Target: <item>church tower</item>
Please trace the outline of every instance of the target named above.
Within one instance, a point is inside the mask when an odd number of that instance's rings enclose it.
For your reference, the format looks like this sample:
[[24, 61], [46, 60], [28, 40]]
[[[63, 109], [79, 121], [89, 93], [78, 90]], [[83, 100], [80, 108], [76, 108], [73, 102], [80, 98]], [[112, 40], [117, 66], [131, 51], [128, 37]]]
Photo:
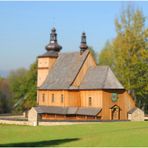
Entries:
[[62, 48], [63, 47], [59, 45], [57, 41], [57, 36], [56, 29], [53, 27], [50, 34], [50, 40], [49, 44], [44, 48], [48, 51], [46, 53], [40, 56], [38, 56], [38, 74], [37, 83], [37, 87], [40, 87], [42, 85], [46, 78], [50, 69], [51, 69], [54, 64], [55, 63], [59, 53]]

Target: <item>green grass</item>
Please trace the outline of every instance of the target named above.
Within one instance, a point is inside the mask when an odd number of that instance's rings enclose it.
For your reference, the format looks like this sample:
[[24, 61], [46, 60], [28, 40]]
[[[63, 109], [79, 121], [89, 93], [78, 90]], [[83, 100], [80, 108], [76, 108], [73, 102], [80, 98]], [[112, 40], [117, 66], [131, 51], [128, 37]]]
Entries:
[[69, 146], [91, 146], [89, 147], [96, 146], [130, 146], [140, 146], [140, 147], [144, 146], [148, 146], [148, 122], [111, 122], [109, 123], [95, 123], [87, 124], [75, 125], [53, 126], [39, 126], [35, 127], [27, 126], [5, 125], [0, 125], [0, 146], [64, 146], [62, 147]]

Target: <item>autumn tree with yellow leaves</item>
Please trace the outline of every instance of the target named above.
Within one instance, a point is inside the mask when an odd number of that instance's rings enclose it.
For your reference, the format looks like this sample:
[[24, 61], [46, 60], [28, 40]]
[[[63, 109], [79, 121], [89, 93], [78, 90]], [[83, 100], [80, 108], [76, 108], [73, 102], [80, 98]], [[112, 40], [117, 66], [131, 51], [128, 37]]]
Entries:
[[109, 65], [115, 73], [118, 78], [124, 86], [129, 92], [133, 97], [140, 108], [144, 108], [144, 106], [148, 106], [148, 29], [145, 25], [146, 19], [143, 14], [141, 10], [137, 9], [135, 11], [132, 7], [128, 7], [122, 12], [120, 17], [115, 19], [115, 23], [116, 31], [117, 34], [113, 41], [107, 44], [106, 45], [99, 55], [99, 63], [104, 65], [105, 64]]

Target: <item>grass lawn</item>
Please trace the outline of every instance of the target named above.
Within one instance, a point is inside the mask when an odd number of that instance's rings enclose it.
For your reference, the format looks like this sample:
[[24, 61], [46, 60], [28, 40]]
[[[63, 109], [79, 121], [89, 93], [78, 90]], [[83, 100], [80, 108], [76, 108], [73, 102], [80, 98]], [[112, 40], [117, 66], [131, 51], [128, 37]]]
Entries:
[[91, 146], [89, 147], [96, 146], [135, 146], [147, 146], [148, 148], [148, 122], [116, 122], [104, 123], [100, 122], [102, 123], [95, 123], [76, 125], [51, 126], [39, 126], [35, 127], [27, 126], [5, 125], [0, 125], [0, 146], [55, 146]]

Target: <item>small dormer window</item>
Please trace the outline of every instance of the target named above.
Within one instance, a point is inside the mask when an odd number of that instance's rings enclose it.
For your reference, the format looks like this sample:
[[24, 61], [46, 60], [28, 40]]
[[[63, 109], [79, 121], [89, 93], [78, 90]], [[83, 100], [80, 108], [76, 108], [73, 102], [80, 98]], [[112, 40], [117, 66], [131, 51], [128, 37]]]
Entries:
[[90, 96], [88, 100], [88, 105], [91, 106], [92, 106], [92, 98]]
[[52, 94], [51, 102], [53, 103], [55, 101], [54, 98], [54, 94]]

